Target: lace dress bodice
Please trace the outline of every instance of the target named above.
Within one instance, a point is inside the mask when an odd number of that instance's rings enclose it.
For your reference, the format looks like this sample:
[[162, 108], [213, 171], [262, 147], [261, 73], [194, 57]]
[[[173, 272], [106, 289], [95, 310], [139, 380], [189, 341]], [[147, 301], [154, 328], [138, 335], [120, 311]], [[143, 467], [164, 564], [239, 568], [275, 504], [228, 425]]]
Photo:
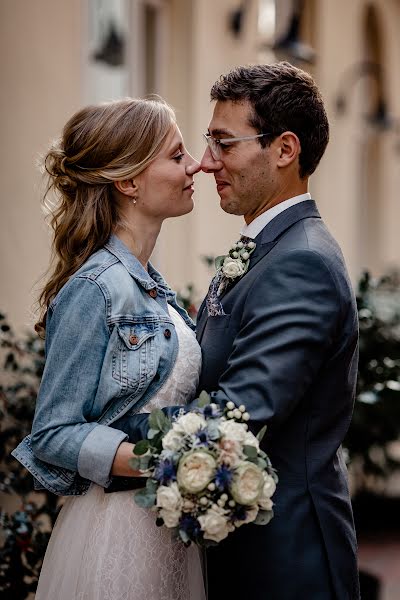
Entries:
[[179, 346], [177, 358], [171, 374], [157, 393], [139, 412], [150, 412], [154, 409], [172, 405], [184, 405], [194, 398], [199, 380], [201, 365], [201, 350], [199, 344], [197, 343], [195, 334], [185, 323], [178, 313], [173, 307], [169, 306], [170, 315], [174, 323], [179, 342]]
[[[182, 543], [173, 539], [169, 529], [156, 526], [154, 513], [135, 504], [132, 491], [128, 491], [105, 494], [103, 488], [93, 484], [85, 496], [68, 497], [59, 515], [48, 546], [35, 600], [167, 600], [205, 600], [205, 596], [199, 552], [196, 547], [185, 548]], [[179, 343], [177, 358], [171, 374], [157, 393], [139, 412], [147, 412], [170, 405], [182, 405], [193, 399], [198, 383], [201, 365], [201, 351], [194, 334], [173, 307], [168, 307], [175, 326]]]

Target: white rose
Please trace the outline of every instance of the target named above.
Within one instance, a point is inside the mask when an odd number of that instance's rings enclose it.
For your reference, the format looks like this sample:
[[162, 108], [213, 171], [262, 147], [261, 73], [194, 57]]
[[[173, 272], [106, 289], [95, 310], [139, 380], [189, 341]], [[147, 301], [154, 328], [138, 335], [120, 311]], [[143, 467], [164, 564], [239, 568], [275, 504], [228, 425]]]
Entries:
[[237, 528], [245, 524], [253, 522], [256, 518], [259, 511], [259, 510], [258, 506], [253, 506], [248, 509], [246, 509], [246, 515], [245, 519], [235, 521], [235, 527]]
[[263, 473], [254, 463], [248, 462], [242, 462], [236, 469], [230, 489], [233, 498], [237, 503], [250, 506], [257, 503], [262, 491], [264, 483]]
[[242, 445], [244, 444], [247, 437], [248, 433], [244, 424], [236, 422], [232, 420], [228, 420], [226, 421], [221, 421], [218, 427], [221, 435], [230, 440], [236, 441]]
[[234, 259], [228, 256], [224, 260], [223, 266], [222, 267], [222, 271], [225, 276], [233, 279], [241, 276], [247, 271], [243, 263], [240, 259]]
[[262, 490], [261, 495], [258, 501], [259, 506], [264, 510], [271, 510], [273, 505], [271, 497], [274, 493], [276, 489], [276, 485], [274, 480], [271, 476], [264, 472], [264, 484]]
[[224, 509], [214, 506], [207, 511], [206, 514], [198, 517], [201, 528], [204, 532], [204, 538], [219, 542], [227, 537], [229, 533], [234, 530], [234, 526], [227, 519]]
[[165, 435], [162, 439], [162, 445], [164, 449], [170, 451], [175, 452], [179, 450], [181, 446], [182, 435], [172, 428], [165, 434]]
[[193, 412], [188, 412], [180, 417], [174, 424], [173, 428], [177, 433], [190, 434], [194, 434], [200, 429], [206, 426], [206, 421], [203, 416]]
[[248, 431], [247, 430], [246, 435], [244, 441], [244, 445], [248, 445], [253, 446], [257, 448], [258, 451], [259, 447], [259, 441], [256, 437], [255, 435]]
[[157, 491], [157, 507], [164, 509], [168, 511], [180, 511], [182, 504], [182, 498], [177, 484], [178, 483], [174, 482], [167, 486], [160, 486]]
[[216, 463], [212, 455], [202, 450], [186, 453], [179, 462], [177, 477], [178, 484], [189, 493], [197, 493], [205, 489], [215, 475]]
[[163, 520], [166, 526], [170, 528], [176, 527], [179, 523], [180, 515], [181, 517], [181, 513], [180, 511], [176, 511], [164, 509], [161, 509], [159, 512], [160, 516]]

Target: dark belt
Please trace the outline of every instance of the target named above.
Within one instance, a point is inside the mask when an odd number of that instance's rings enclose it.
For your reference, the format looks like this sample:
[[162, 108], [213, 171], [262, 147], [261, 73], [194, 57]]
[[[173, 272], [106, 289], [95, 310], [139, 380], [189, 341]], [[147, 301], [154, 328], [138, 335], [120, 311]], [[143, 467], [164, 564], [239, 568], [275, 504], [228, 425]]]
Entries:
[[122, 491], [126, 491], [143, 488], [146, 486], [146, 478], [136, 477], [128, 477], [114, 476], [110, 485], [106, 488], [104, 488], [104, 493], [109, 493]]

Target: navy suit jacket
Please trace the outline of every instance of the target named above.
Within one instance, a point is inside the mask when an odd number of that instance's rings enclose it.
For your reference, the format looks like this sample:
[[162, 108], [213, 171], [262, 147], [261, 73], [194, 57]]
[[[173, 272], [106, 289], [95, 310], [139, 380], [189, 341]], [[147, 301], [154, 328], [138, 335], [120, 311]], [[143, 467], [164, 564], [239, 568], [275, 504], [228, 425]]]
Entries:
[[245, 404], [251, 416], [250, 426], [255, 432], [267, 423], [267, 432], [262, 445], [278, 472], [279, 482], [273, 499], [275, 516], [268, 526], [245, 525], [216, 547], [207, 551], [209, 600], [331, 600], [355, 600], [359, 598], [355, 535], [345, 465], [340, 446], [350, 424], [355, 393], [358, 353], [358, 325], [355, 299], [340, 249], [322, 222], [314, 201], [309, 200], [287, 209], [270, 222], [255, 239], [257, 246], [251, 257], [249, 270], [222, 298], [225, 315], [208, 317], [204, 302], [199, 312], [197, 335], [202, 348], [203, 365], [199, 388], [208, 391], [217, 403], [222, 404], [229, 400], [238, 405]]
[[[359, 600], [359, 591], [355, 533], [341, 444], [349, 426], [354, 402], [358, 355], [358, 325], [355, 299], [340, 249], [322, 221], [314, 201], [308, 200], [287, 209], [271, 221], [255, 239], [257, 247], [251, 256], [249, 270], [222, 298], [225, 315], [208, 317], [204, 301], [199, 313], [197, 335], [202, 348], [203, 364], [199, 389], [208, 391], [216, 403], [223, 405], [230, 399], [237, 405], [245, 404], [251, 416], [250, 427], [255, 433], [266, 423], [268, 428], [262, 444], [278, 473], [279, 481], [273, 500], [275, 516], [267, 526], [244, 525], [217, 546], [207, 550], [208, 599], [214, 600]], [[131, 442], [145, 437], [148, 428], [147, 415], [138, 414], [120, 420], [118, 428], [128, 431]], [[167, 414], [174, 414], [174, 407], [164, 409]]]

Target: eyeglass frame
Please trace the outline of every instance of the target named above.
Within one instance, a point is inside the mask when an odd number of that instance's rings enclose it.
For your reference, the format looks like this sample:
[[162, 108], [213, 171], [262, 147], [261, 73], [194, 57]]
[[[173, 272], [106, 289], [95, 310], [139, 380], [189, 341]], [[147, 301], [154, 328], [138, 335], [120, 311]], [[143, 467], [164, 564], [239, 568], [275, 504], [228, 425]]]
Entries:
[[[219, 146], [222, 142], [223, 144], [256, 139], [270, 134], [266, 133], [256, 134], [258, 135], [247, 136], [228, 138], [218, 139], [220, 138], [215, 138], [209, 133], [203, 133], [203, 136], [206, 141], [208, 147], [214, 160], [220, 160], [220, 155], [221, 151]], [[211, 146], [212, 142], [216, 145], [217, 151], [215, 155]], [[219, 156], [215, 156], [218, 152]]]

